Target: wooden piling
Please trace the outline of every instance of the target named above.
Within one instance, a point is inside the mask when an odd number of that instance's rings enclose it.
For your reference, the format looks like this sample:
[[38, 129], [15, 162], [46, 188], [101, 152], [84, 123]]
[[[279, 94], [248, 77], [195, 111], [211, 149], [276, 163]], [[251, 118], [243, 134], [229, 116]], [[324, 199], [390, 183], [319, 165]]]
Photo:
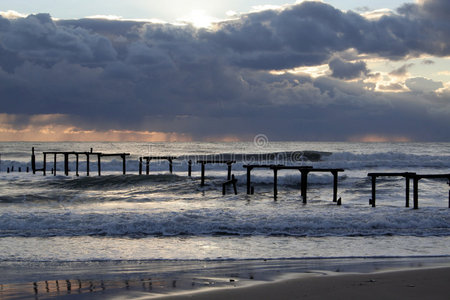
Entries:
[[123, 163], [122, 161], [123, 169], [123, 175], [127, 174], [126, 173], [126, 156], [127, 155], [123, 154], [121, 155], [122, 159]]
[[98, 161], [97, 160], [98, 168], [98, 176], [101, 176], [101, 153], [98, 153], [97, 155], [97, 159]]
[[[46, 164], [47, 166], [46, 159], [47, 155], [45, 152], [43, 155], [43, 176], [46, 176]], [[35, 174], [35, 172], [32, 173]], [[35, 170], [34, 168], [33, 170]]]
[[232, 166], [232, 162], [227, 162], [227, 180], [231, 180], [231, 174]]
[[69, 155], [68, 153], [64, 153], [64, 172], [67, 177], [69, 174], [69, 161], [68, 157]]
[[142, 175], [142, 166], [143, 160], [141, 156], [139, 159], [139, 175]]
[[[90, 176], [90, 154], [88, 153], [86, 153], [86, 175], [89, 176]], [[91, 147], [91, 151], [92, 153], [92, 149]]]
[[76, 155], [76, 175], [78, 178], [79, 174], [79, 155], [78, 153], [74, 154]]
[[413, 197], [414, 205], [414, 209], [418, 209], [418, 184], [419, 178], [416, 176], [414, 176], [413, 179], [413, 192], [414, 196]]
[[[333, 179], [333, 202], [338, 202], [337, 196], [338, 182], [338, 172], [336, 171], [332, 171]], [[338, 205], [340, 205], [339, 202]]]
[[301, 194], [303, 201], [304, 204], [308, 203], [307, 202], [307, 191], [308, 179], [307, 179], [309, 171], [308, 169], [302, 169], [300, 170], [301, 174]]
[[247, 177], [246, 175], [247, 183], [246, 181], [247, 189], [247, 194], [251, 194], [251, 171], [253, 168], [249, 166], [246, 167], [247, 171]]
[[372, 184], [372, 196], [371, 201], [372, 207], [376, 207], [376, 176], [372, 176], [371, 180]]
[[234, 173], [230, 178], [231, 179], [227, 181], [222, 184], [222, 194], [225, 195], [226, 193], [226, 186], [230, 184], [234, 185], [233, 186], [234, 194], [237, 195], [237, 189], [236, 182], [237, 184], [237, 179], [235, 179]]
[[172, 158], [171, 159], [170, 157], [166, 159], [169, 161], [169, 171], [171, 175], [173, 172], [173, 163]]
[[36, 166], [35, 153], [35, 149], [36, 148], [32, 147], [32, 153], [31, 162], [33, 173], [34, 175], [36, 172]]
[[201, 162], [201, 186], [204, 186], [205, 184], [205, 162]]
[[57, 159], [57, 155], [55, 152], [54, 157], [54, 174], [52, 175], [56, 176], [56, 167]]
[[407, 209], [410, 205], [410, 178], [411, 177], [407, 176], [405, 178], [405, 207], [407, 207]]
[[275, 201], [277, 199], [278, 189], [277, 184], [278, 178], [277, 174], [278, 176], [278, 170], [277, 168], [273, 168], [274, 178], [273, 186], [274, 190], [274, 197]]
[[189, 160], [188, 163], [188, 176], [191, 177], [192, 171], [192, 160]]

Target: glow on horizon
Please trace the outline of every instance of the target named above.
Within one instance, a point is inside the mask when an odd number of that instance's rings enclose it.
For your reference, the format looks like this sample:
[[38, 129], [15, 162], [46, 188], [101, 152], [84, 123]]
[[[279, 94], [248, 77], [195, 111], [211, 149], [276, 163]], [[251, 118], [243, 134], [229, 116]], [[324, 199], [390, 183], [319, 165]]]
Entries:
[[379, 134], [366, 134], [368, 135], [350, 137], [348, 140], [350, 142], [354, 142], [373, 143], [377, 143], [396, 142], [412, 142], [413, 140], [408, 137], [404, 136], [390, 136]]

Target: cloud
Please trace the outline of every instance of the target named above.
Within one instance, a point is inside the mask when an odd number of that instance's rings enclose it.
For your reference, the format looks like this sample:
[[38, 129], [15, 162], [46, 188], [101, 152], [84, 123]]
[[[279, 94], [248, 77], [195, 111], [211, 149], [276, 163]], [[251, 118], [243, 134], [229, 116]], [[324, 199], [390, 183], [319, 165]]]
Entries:
[[353, 63], [344, 61], [339, 58], [335, 58], [329, 62], [329, 66], [332, 71], [332, 76], [337, 78], [346, 79], [352, 79], [360, 77], [363, 74], [367, 74], [368, 72], [367, 67], [365, 62], [360, 61]]
[[392, 75], [398, 77], [402, 77], [408, 74], [408, 69], [414, 66], [413, 62], [408, 64], [405, 64], [399, 68], [394, 70], [389, 73], [389, 75]]
[[412, 91], [417, 92], [433, 92], [441, 88], [443, 88], [443, 83], [434, 81], [433, 80], [421, 77], [415, 77], [417, 78], [412, 78], [408, 79], [405, 83], [408, 88]]
[[378, 89], [386, 91], [393, 91], [391, 92], [400, 91], [404, 91], [404, 86], [398, 83], [390, 83], [392, 84], [384, 85], [380, 84], [378, 87]]
[[25, 140], [30, 141], [114, 141], [118, 142], [123, 141], [148, 142], [167, 142], [172, 141], [182, 142], [191, 141], [191, 137], [186, 135], [172, 132], [139, 131], [125, 130], [116, 130], [112, 129], [106, 130], [84, 130], [75, 126], [70, 124], [70, 117], [65, 115], [59, 114], [23, 115], [0, 114], [0, 140], [5, 141], [21, 141]]
[[[14, 17], [0, 16], [0, 91], [2, 112], [15, 118], [4, 130], [46, 129], [64, 133], [67, 128], [77, 128], [66, 132], [86, 138], [89, 132], [111, 138], [124, 138], [127, 134], [145, 139], [147, 132], [194, 139], [245, 139], [262, 132], [274, 139], [319, 140], [346, 140], [350, 137], [368, 135], [408, 137], [419, 140], [450, 140], [450, 133], [438, 129], [450, 127], [450, 102], [446, 93], [435, 93], [443, 84], [418, 77], [407, 81], [408, 91], [399, 83], [380, 85], [377, 92], [375, 78], [369, 79], [366, 58], [378, 57], [396, 60], [422, 55], [428, 57], [450, 55], [450, 18], [444, 18], [446, 5], [443, 1], [430, 1], [402, 6], [397, 13], [370, 19], [351, 11], [344, 12], [324, 3], [308, 2], [240, 15], [235, 19], [218, 23], [208, 29], [140, 21], [103, 19], [54, 20], [47, 14]], [[331, 70], [312, 77], [307, 72], [290, 73], [285, 70], [327, 69], [327, 64]], [[410, 66], [406, 64], [394, 72], [404, 76]], [[378, 131], [372, 131], [375, 123]], [[107, 132], [121, 132], [114, 135]]]
[[422, 64], [427, 65], [432, 65], [436, 63], [434, 61], [429, 59], [426, 59], [422, 61]]

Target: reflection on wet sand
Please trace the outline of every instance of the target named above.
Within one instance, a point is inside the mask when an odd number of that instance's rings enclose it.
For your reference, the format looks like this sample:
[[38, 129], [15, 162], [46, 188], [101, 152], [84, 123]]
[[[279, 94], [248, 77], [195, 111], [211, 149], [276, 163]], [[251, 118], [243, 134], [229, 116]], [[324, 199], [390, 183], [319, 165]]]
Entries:
[[203, 287], [235, 285], [235, 280], [214, 280], [203, 278], [195, 278], [191, 280], [161, 279], [142, 278], [138, 279], [106, 280], [61, 280], [41, 281], [29, 283], [24, 283], [6, 284], [0, 285], [0, 299], [20, 299], [25, 298], [44, 299], [65, 296], [73, 294], [85, 294], [89, 293], [104, 294], [122, 290], [151, 293], [155, 296], [157, 295]]

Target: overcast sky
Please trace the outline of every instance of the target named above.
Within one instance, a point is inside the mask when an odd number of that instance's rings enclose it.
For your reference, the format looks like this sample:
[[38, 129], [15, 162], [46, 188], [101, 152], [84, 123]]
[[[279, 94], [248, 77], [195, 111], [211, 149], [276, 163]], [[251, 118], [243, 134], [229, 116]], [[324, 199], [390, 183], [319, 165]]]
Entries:
[[238, 140], [251, 141], [256, 134], [266, 134], [270, 140], [354, 141], [450, 141], [450, 0], [393, 1], [326, 1], [322, 2], [250, 1], [110, 1], [0, 0], [0, 140], [134, 140], [143, 141]]

